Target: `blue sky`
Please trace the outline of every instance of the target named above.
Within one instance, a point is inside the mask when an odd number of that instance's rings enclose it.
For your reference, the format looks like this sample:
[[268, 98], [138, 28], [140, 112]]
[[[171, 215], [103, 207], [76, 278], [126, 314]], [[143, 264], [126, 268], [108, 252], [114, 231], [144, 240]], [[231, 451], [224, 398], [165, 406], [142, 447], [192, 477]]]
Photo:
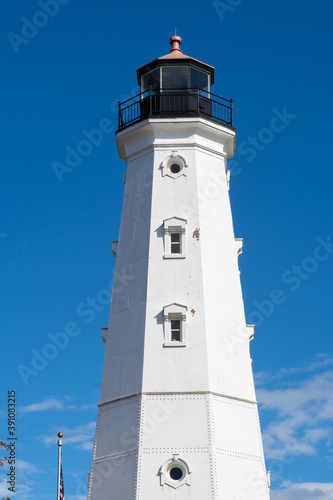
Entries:
[[[332, 308], [333, 259], [331, 138], [332, 96], [332, 4], [328, 0], [293, 2], [285, 0], [228, 0], [217, 2], [183, 1], [175, 4], [141, 4], [132, 0], [125, 2], [60, 0], [42, 9], [42, 1], [2, 0], [0, 53], [2, 62], [1, 137], [1, 213], [0, 226], [2, 341], [1, 439], [6, 439], [7, 390], [15, 389], [18, 409], [17, 425], [18, 493], [11, 497], [20, 500], [51, 500], [56, 496], [57, 432], [64, 432], [63, 460], [66, 500], [83, 500], [89, 471], [104, 351], [99, 329], [108, 323], [109, 284], [115, 267], [109, 240], [117, 240], [122, 203], [124, 163], [118, 158], [114, 133], [117, 123], [117, 102], [137, 93], [136, 68], [170, 51], [168, 41], [176, 25], [184, 53], [215, 66], [215, 94], [234, 99], [234, 117], [238, 142], [237, 155], [228, 163], [232, 173], [230, 193], [236, 237], [244, 237], [244, 251], [239, 261], [247, 320], [258, 325], [251, 347], [267, 464], [272, 473], [272, 500], [332, 500], [333, 375]], [[72, 154], [87, 133], [102, 123], [109, 124], [98, 144], [79, 157]], [[55, 174], [54, 162], [64, 164], [70, 151], [72, 166], [60, 176]], [[54, 348], [54, 335], [67, 330], [66, 341]], [[95, 299], [95, 310], [88, 317], [79, 312]], [[2, 476], [0, 494], [7, 494]], [[39, 357], [45, 348], [49, 359]]]

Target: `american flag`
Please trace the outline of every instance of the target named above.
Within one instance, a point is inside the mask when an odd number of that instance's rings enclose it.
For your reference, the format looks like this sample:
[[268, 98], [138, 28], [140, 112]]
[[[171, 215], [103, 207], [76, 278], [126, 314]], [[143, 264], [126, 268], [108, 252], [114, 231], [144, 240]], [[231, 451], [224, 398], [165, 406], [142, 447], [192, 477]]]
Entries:
[[60, 493], [59, 500], [63, 500], [65, 499], [64, 492], [63, 474], [62, 471], [62, 465], [61, 463], [60, 478]]

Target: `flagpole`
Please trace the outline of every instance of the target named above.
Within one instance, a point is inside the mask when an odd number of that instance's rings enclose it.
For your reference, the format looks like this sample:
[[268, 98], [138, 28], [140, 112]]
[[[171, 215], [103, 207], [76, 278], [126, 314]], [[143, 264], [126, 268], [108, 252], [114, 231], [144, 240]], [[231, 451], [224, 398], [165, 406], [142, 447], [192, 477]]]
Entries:
[[60, 500], [60, 486], [61, 470], [62, 450], [62, 441], [63, 433], [59, 432], [58, 435], [58, 472], [57, 491], [57, 500]]

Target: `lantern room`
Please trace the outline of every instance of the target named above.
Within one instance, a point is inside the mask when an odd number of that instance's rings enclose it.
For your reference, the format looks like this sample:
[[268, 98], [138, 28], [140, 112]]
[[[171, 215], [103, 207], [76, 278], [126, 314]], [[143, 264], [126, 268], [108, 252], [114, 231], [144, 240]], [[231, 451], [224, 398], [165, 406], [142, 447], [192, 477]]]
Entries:
[[199, 116], [217, 121], [232, 128], [232, 100], [228, 100], [211, 93], [211, 87], [214, 82], [214, 67], [184, 54], [180, 51], [181, 38], [175, 35], [170, 38], [171, 52], [137, 69], [137, 77], [140, 88], [140, 94], [122, 103], [119, 102], [119, 124], [118, 131], [141, 120], [156, 118], [174, 118]]
[[152, 92], [179, 90], [185, 92], [191, 90], [196, 90], [199, 86], [200, 92], [210, 92], [212, 83], [214, 82], [214, 68], [182, 53], [179, 47], [181, 42], [181, 37], [177, 36], [172, 36], [169, 41], [172, 46], [170, 53], [165, 56], [159, 58], [137, 70], [138, 83], [143, 94], [152, 90]]

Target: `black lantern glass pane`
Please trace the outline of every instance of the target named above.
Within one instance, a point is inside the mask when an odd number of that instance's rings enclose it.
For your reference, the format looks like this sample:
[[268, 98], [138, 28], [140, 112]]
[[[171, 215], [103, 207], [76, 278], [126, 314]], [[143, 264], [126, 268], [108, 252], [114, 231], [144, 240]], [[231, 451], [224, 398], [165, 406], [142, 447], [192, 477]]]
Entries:
[[199, 88], [203, 90], [210, 91], [208, 87], [208, 74], [196, 69], [191, 67], [190, 70], [191, 80], [191, 84], [190, 84], [192, 88], [197, 87], [199, 84]]
[[162, 68], [162, 84], [163, 90], [174, 89], [185, 90], [189, 88], [188, 70], [188, 66], [166, 66]]
[[154, 89], [155, 91], [160, 89], [160, 69], [158, 68], [143, 76], [142, 81], [142, 87], [141, 92], [145, 92], [149, 90], [151, 86], [153, 91]]

